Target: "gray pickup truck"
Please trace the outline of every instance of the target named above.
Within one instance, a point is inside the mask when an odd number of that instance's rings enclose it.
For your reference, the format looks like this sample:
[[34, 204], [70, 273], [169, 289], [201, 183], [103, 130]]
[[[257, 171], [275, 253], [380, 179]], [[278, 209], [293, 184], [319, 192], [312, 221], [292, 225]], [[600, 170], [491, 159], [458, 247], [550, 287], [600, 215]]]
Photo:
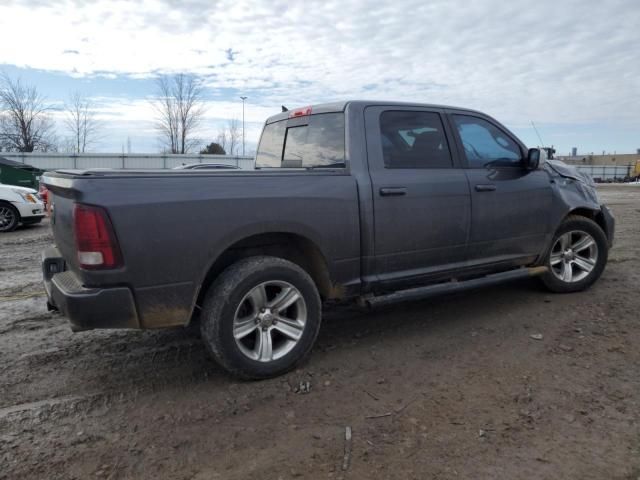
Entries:
[[312, 106], [280, 113], [266, 120], [257, 152], [255, 171], [147, 170], [55, 171], [44, 176], [52, 195], [55, 245], [43, 252], [42, 265], [49, 306], [67, 315], [74, 330], [101, 328], [154, 328], [180, 326], [198, 321], [205, 344], [217, 362], [235, 376], [254, 379], [273, 377], [291, 369], [310, 353], [320, 327], [322, 306], [328, 302], [358, 301], [365, 304], [424, 297], [536, 274], [554, 292], [575, 292], [591, 286], [602, 273], [613, 238], [614, 218], [600, 202], [591, 180], [563, 163], [546, 159], [540, 149], [529, 149], [501, 124], [481, 112], [452, 107], [388, 102], [353, 101]]

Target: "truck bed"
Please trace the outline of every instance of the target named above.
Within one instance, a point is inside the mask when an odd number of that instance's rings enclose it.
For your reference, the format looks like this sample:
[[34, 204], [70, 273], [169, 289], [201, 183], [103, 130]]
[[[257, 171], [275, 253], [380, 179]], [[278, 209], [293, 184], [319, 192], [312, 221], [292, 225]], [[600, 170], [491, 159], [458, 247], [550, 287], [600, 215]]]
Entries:
[[[84, 288], [127, 287], [133, 292], [141, 327], [158, 327], [184, 324], [189, 321], [198, 297], [199, 290], [216, 259], [242, 241], [269, 241], [262, 235], [276, 233], [292, 240], [304, 239], [320, 251], [333, 279], [342, 286], [359, 282], [360, 266], [360, 225], [356, 181], [351, 175], [326, 169], [309, 171], [279, 169], [250, 171], [128, 170], [62, 170], [46, 174], [44, 182], [52, 193], [53, 213], [52, 226], [56, 245], [70, 270]], [[79, 269], [73, 235], [73, 212], [75, 203], [98, 205], [106, 210], [114, 228], [124, 261], [123, 268], [102, 271]]]

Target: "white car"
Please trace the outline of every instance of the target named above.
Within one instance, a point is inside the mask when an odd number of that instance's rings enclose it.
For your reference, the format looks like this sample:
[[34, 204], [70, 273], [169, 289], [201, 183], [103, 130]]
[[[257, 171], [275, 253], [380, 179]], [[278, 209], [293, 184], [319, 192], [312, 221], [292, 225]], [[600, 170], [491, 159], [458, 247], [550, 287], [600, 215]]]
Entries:
[[34, 189], [17, 186], [0, 184], [0, 232], [8, 232], [13, 230], [21, 223], [25, 225], [30, 224], [39, 223], [45, 215], [45, 206]]

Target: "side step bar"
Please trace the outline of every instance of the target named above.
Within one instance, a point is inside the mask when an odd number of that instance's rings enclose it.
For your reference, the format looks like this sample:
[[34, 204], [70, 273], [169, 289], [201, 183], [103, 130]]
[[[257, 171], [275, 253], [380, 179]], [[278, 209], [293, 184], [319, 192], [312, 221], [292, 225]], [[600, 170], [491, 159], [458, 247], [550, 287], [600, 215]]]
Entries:
[[544, 273], [549, 269], [543, 265], [537, 267], [521, 268], [504, 272], [489, 275], [482, 277], [461, 281], [454, 280], [449, 282], [403, 290], [380, 296], [370, 295], [363, 296], [359, 298], [358, 303], [364, 307], [375, 307], [400, 302], [430, 298], [430, 297], [488, 286], [512, 280], [521, 279], [536, 276]]

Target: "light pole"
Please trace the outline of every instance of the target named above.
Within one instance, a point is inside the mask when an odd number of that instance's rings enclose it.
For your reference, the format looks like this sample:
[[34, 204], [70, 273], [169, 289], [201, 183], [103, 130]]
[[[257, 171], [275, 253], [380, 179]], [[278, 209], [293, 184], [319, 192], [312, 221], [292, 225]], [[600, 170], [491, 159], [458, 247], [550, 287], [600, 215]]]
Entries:
[[242, 102], [242, 155], [245, 156], [245, 100], [249, 97], [245, 96], [241, 96]]

